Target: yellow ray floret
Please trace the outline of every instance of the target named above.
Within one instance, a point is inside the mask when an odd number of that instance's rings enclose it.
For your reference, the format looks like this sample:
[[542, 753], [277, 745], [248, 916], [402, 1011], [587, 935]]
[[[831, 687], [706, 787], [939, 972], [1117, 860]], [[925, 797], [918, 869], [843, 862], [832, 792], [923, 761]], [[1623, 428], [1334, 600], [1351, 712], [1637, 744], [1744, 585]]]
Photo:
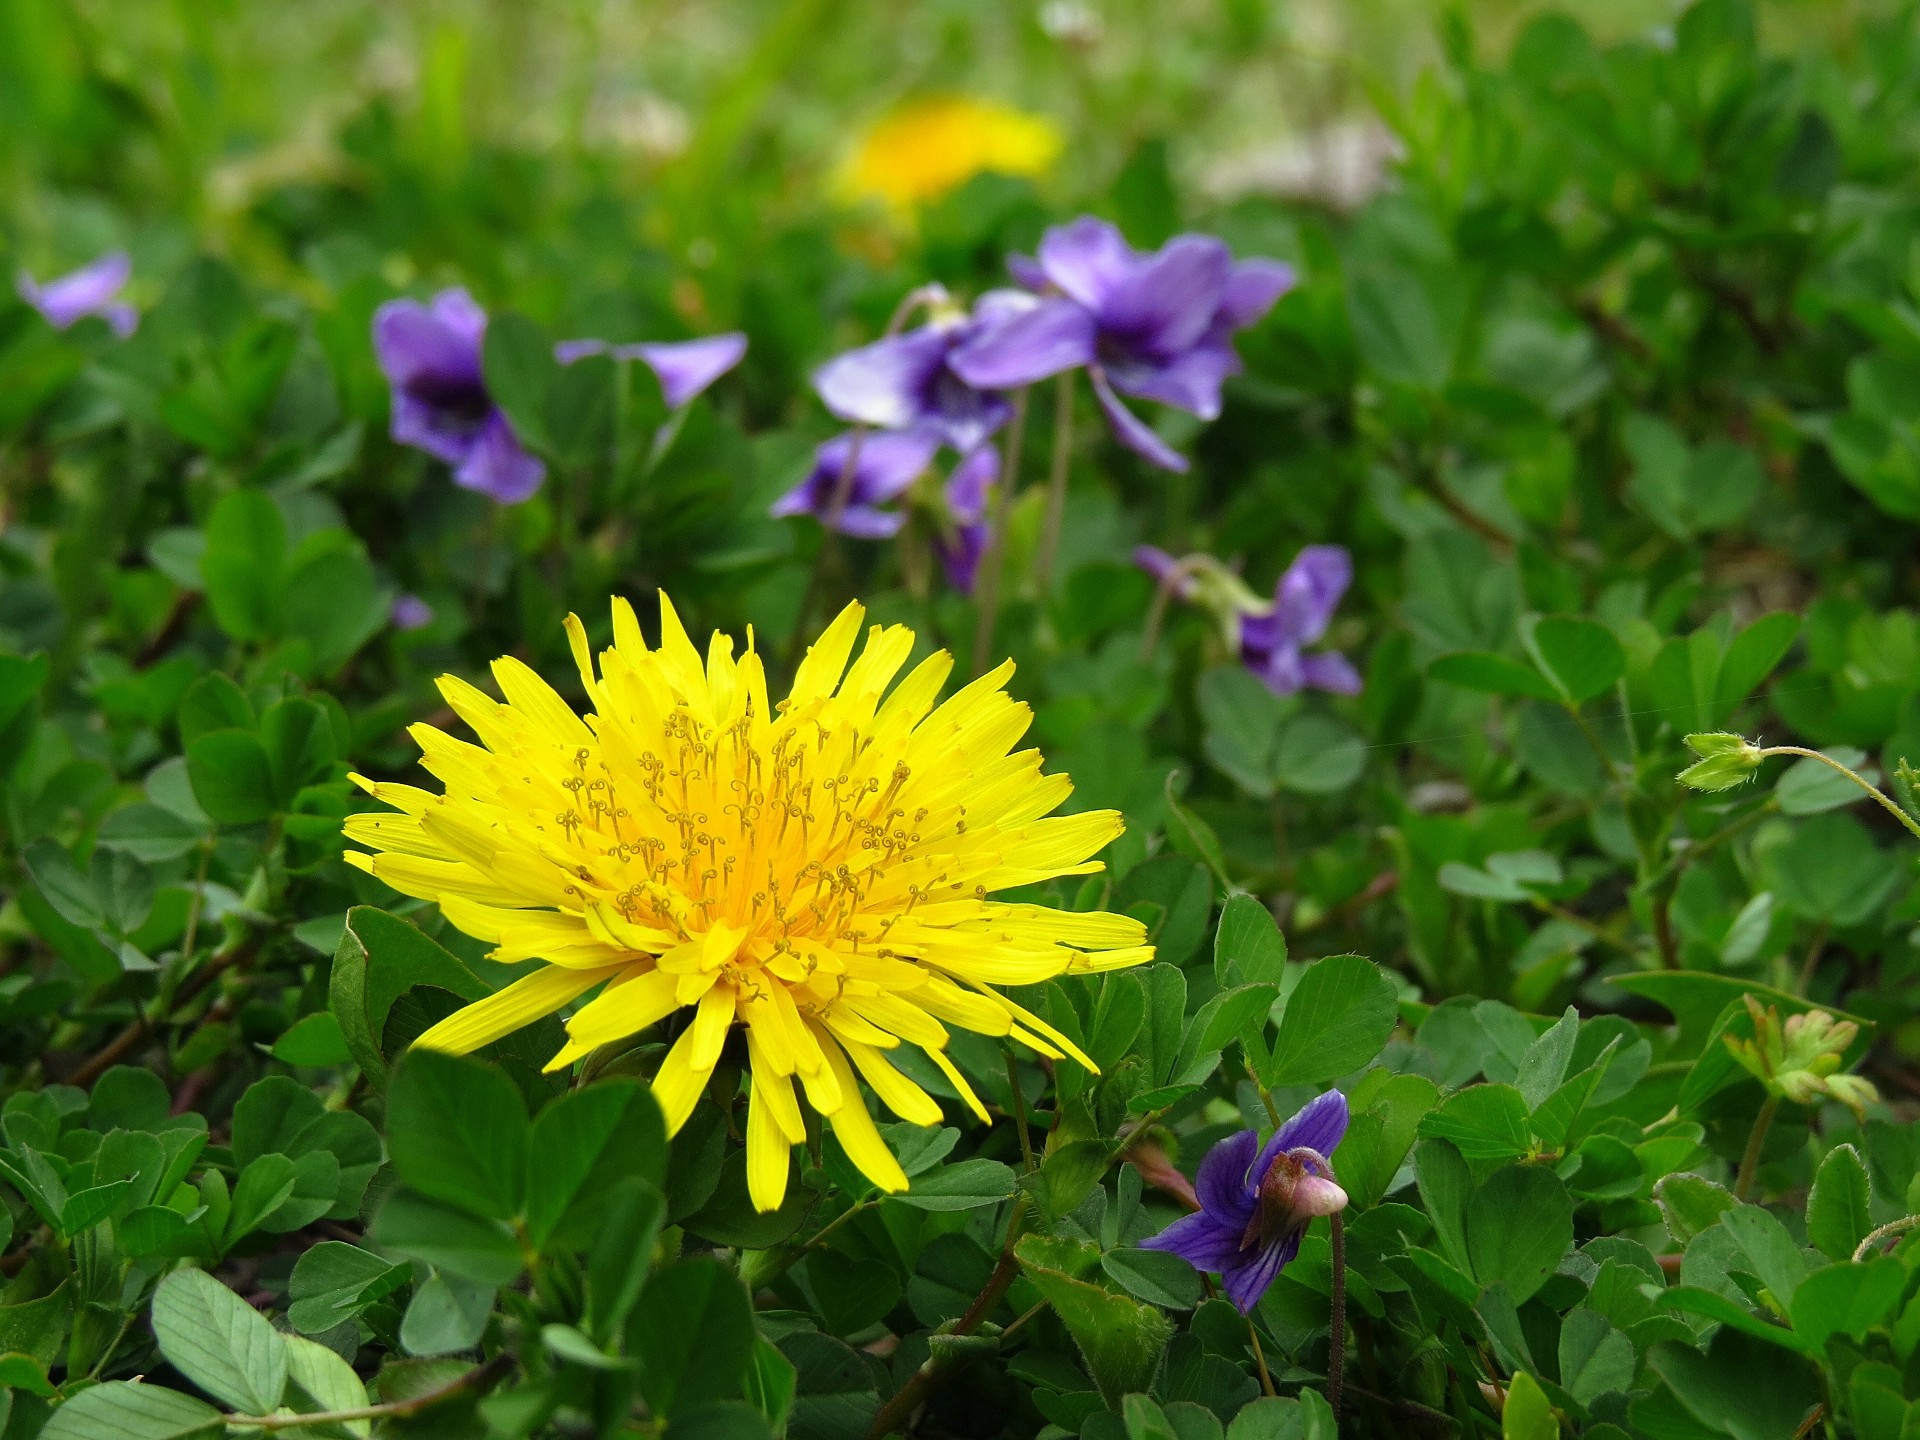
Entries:
[[581, 622], [569, 616], [567, 634], [592, 710], [584, 719], [526, 664], [503, 658], [492, 669], [504, 702], [450, 676], [440, 689], [480, 745], [415, 726], [425, 765], [444, 793], [355, 779], [393, 811], [349, 818], [350, 859], [404, 893], [436, 902], [452, 925], [492, 945], [501, 963], [539, 962], [532, 972], [429, 1029], [415, 1044], [462, 1054], [571, 1005], [567, 1040], [550, 1069], [665, 1022], [671, 1041], [652, 1083], [672, 1133], [692, 1112], [736, 1026], [743, 1028], [751, 1084], [747, 1133], [749, 1189], [758, 1208], [776, 1209], [787, 1190], [791, 1147], [806, 1137], [800, 1099], [823, 1116], [861, 1172], [886, 1191], [908, 1184], [867, 1109], [861, 1082], [894, 1114], [914, 1124], [938, 1124], [940, 1107], [899, 1060], [906, 1046], [921, 1049], [973, 1113], [987, 1113], [946, 1050], [950, 1026], [1020, 1041], [1046, 1056], [1091, 1064], [1067, 1036], [991, 988], [1144, 963], [1154, 954], [1135, 919], [990, 900], [991, 891], [1101, 868], [1093, 856], [1123, 830], [1114, 811], [1051, 816], [1072, 789], [1065, 777], [1044, 775], [1037, 751], [1015, 751], [1032, 715], [1005, 693], [1008, 665], [936, 703], [952, 663], [941, 653], [906, 671], [915, 637], [902, 627], [874, 627], [856, 658], [863, 609], [850, 604], [807, 652], [785, 701], [770, 705], [760, 656], [716, 633], [703, 658], [662, 595], [660, 645], [650, 649], [627, 602], [614, 601], [613, 644], [594, 661]]

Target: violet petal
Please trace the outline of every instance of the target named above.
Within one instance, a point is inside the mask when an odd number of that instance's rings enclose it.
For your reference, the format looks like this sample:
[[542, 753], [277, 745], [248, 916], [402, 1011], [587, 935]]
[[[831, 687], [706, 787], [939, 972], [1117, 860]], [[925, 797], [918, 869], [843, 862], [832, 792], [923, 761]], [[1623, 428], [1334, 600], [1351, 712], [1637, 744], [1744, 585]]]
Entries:
[[1362, 692], [1363, 684], [1361, 676], [1345, 656], [1336, 652], [1322, 652], [1301, 657], [1302, 680], [1305, 685], [1335, 694], [1356, 695]]
[[1114, 394], [1102, 371], [1096, 367], [1089, 372], [1096, 397], [1117, 439], [1125, 446], [1157, 466], [1176, 473], [1184, 473], [1190, 467], [1187, 458], [1174, 450], [1149, 427], [1129, 410]]
[[1232, 262], [1228, 248], [1216, 238], [1186, 234], [1174, 238], [1146, 264], [1138, 266], [1111, 290], [1097, 311], [1103, 329], [1150, 356], [1171, 359], [1197, 344], [1208, 331], [1225, 293]]
[[1249, 1130], [1239, 1132], [1216, 1143], [1202, 1161], [1196, 1175], [1196, 1193], [1205, 1211], [1226, 1223], [1239, 1222], [1242, 1226], [1251, 1213], [1259, 1177], [1249, 1173], [1259, 1144], [1256, 1132]]
[[1297, 1256], [1302, 1232], [1296, 1231], [1273, 1243], [1242, 1252], [1240, 1262], [1220, 1272], [1226, 1295], [1243, 1314], [1250, 1314], [1283, 1268]]
[[1217, 418], [1221, 409], [1221, 391], [1224, 380], [1242, 369], [1241, 361], [1230, 345], [1223, 342], [1202, 344], [1162, 364], [1123, 360], [1104, 366], [1115, 389], [1126, 394], [1165, 403], [1210, 421]]
[[1296, 282], [1295, 270], [1285, 263], [1261, 258], [1254, 258], [1234, 263], [1215, 319], [1231, 329], [1245, 328], [1263, 318], [1280, 297], [1292, 289]]
[[905, 429], [923, 416], [929, 392], [953, 342], [953, 333], [929, 326], [847, 351], [820, 368], [813, 377], [814, 386], [828, 410], [842, 420], [894, 429]]
[[125, 252], [112, 252], [75, 271], [42, 285], [37, 284], [23, 272], [18, 279], [19, 294], [55, 328], [66, 329], [87, 315], [107, 315], [110, 304], [131, 277], [131, 260]]
[[1054, 299], [984, 327], [954, 350], [948, 362], [954, 373], [968, 384], [980, 389], [995, 390], [1017, 388], [1093, 361], [1096, 330], [1093, 315], [1072, 300]]
[[1337, 1089], [1327, 1091], [1311, 1100], [1278, 1129], [1254, 1161], [1255, 1184], [1266, 1173], [1275, 1158], [1286, 1151], [1302, 1147], [1310, 1149], [1325, 1157], [1330, 1157], [1344, 1136], [1349, 1120], [1349, 1109], [1345, 1095]]
[[1344, 546], [1318, 545], [1305, 547], [1276, 583], [1274, 619], [1282, 636], [1299, 644], [1310, 644], [1324, 636], [1339, 601], [1351, 583], [1353, 571], [1351, 558]]
[[479, 343], [461, 329], [442, 320], [433, 310], [413, 300], [391, 300], [378, 308], [373, 319], [374, 348], [382, 370], [393, 384], [402, 387], [424, 386], [437, 391], [468, 387], [477, 389], [483, 386]]
[[496, 410], [488, 418], [465, 459], [454, 470], [454, 480], [463, 487], [484, 494], [503, 505], [522, 503], [538, 491], [545, 477], [545, 465], [520, 445], [504, 415]]
[[1179, 1255], [1199, 1270], [1223, 1274], [1240, 1259], [1244, 1225], [1237, 1228], [1223, 1223], [1207, 1212], [1203, 1211], [1176, 1219], [1157, 1235], [1140, 1241], [1139, 1248], [1163, 1251]]
[[616, 348], [614, 354], [620, 358], [636, 357], [648, 365], [656, 375], [668, 408], [676, 410], [687, 404], [740, 363], [749, 345], [745, 334], [737, 331], [680, 342], [648, 342]]
[[1115, 226], [1091, 216], [1082, 216], [1069, 224], [1047, 230], [1039, 247], [1038, 264], [1046, 279], [1067, 296], [1096, 313], [1102, 310], [1113, 293], [1137, 267], [1138, 257]]

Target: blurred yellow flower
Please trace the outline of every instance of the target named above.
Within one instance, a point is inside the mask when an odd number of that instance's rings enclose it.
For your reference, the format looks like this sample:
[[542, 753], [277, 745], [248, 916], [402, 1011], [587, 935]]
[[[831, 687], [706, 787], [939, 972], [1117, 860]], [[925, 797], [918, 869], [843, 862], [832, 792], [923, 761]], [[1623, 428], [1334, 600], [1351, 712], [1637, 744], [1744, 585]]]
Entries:
[[1017, 176], [1036, 176], [1045, 172], [1063, 149], [1064, 139], [1052, 121], [996, 103], [962, 96], [933, 96], [909, 103], [878, 121], [861, 139], [842, 170], [841, 189], [853, 199], [878, 199], [902, 211], [939, 198], [979, 174], [991, 172]]

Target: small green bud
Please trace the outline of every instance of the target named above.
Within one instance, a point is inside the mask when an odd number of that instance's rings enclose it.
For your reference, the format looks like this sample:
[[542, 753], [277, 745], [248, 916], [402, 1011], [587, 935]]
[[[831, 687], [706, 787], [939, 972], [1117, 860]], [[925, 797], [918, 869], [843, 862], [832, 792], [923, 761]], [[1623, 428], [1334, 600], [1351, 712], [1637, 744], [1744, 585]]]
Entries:
[[1729, 789], [1751, 778], [1764, 757], [1761, 749], [1736, 733], [1712, 732], [1685, 736], [1685, 743], [1700, 759], [1677, 776], [1682, 784], [1705, 791], [1719, 791]]
[[1838, 1074], [1846, 1050], [1857, 1036], [1858, 1026], [1819, 1010], [1792, 1015], [1783, 1022], [1776, 1006], [1763, 1006], [1750, 994], [1743, 998], [1755, 1031], [1752, 1041], [1729, 1033], [1722, 1038], [1735, 1059], [1761, 1082], [1769, 1093], [1808, 1106], [1823, 1098], [1834, 1099], [1863, 1117], [1865, 1106], [1880, 1099], [1872, 1083], [1860, 1077]]

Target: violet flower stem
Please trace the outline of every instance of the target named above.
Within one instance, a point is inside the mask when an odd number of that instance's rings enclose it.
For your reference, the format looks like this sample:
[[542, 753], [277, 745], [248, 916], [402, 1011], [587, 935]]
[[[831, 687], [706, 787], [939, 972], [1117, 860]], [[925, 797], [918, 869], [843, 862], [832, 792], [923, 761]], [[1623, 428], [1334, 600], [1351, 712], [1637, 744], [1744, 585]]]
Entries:
[[1888, 1239], [1912, 1229], [1920, 1223], [1920, 1215], [1910, 1215], [1876, 1228], [1861, 1240], [1851, 1257], [1854, 1263], [1859, 1263], [1866, 1259], [1876, 1246]]
[[1204, 557], [1190, 556], [1178, 563], [1174, 570], [1158, 583], [1144, 624], [1139, 658], [1142, 664], [1150, 664], [1156, 654], [1166, 611], [1175, 591], [1184, 580], [1198, 569]]
[[1343, 1215], [1336, 1211], [1330, 1217], [1332, 1277], [1329, 1368], [1328, 1373], [1328, 1401], [1337, 1426], [1340, 1414], [1344, 1376], [1345, 1340], [1345, 1251]]
[[1041, 542], [1035, 566], [1035, 578], [1038, 592], [1043, 602], [1050, 598], [1054, 567], [1064, 519], [1073, 436], [1074, 370], [1065, 370], [1058, 376], [1046, 507]]
[[1249, 1339], [1264, 1395], [1270, 1397], [1277, 1395], [1252, 1316], [1248, 1314], [1246, 1318], [1249, 1334]]
[[976, 678], [985, 672], [993, 644], [1001, 591], [1005, 535], [1018, 469], [1028, 411], [1029, 389], [1024, 386], [1015, 393], [1013, 414], [1009, 425], [1003, 456], [1002, 473], [995, 491], [979, 573], [977, 619], [971, 659], [971, 675]]

